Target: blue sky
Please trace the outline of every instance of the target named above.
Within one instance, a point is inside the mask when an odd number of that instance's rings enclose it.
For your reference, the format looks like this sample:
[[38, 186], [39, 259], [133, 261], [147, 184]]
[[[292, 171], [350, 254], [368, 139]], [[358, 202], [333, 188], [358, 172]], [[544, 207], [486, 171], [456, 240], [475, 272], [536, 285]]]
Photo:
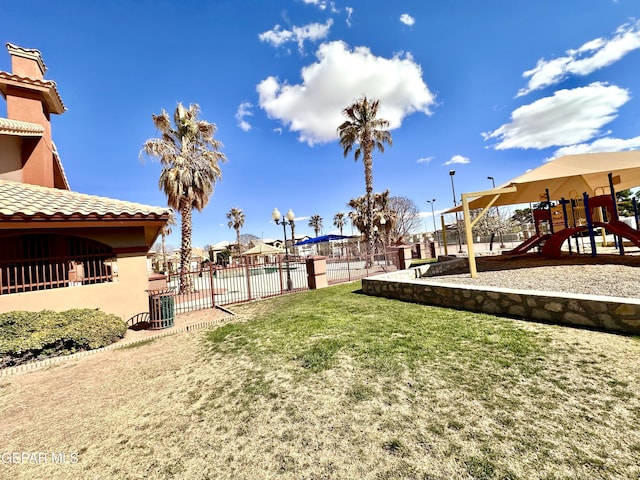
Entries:
[[[435, 198], [436, 213], [453, 205], [449, 171], [454, 169], [456, 194], [490, 188], [490, 175], [498, 185], [561, 154], [636, 149], [640, 146], [640, 3], [636, 0], [449, 0], [445, 1], [201, 0], [1, 1], [0, 29], [2, 41], [40, 50], [48, 69], [45, 77], [56, 81], [67, 112], [52, 118], [53, 136], [73, 190], [154, 205], [167, 205], [157, 186], [160, 164], [138, 160], [142, 142], [157, 135], [150, 116], [164, 109], [172, 113], [178, 103], [199, 103], [203, 119], [216, 123], [228, 162], [222, 165], [223, 177], [204, 212], [194, 214], [194, 246], [236, 238], [224, 215], [233, 207], [242, 208], [246, 216], [243, 232], [267, 238], [281, 237], [282, 229], [270, 220], [273, 207], [296, 212], [296, 233], [312, 234], [307, 217], [322, 215], [325, 234], [333, 232], [333, 215], [347, 210], [348, 199], [364, 194], [363, 164], [343, 155], [335, 130], [343, 120], [342, 109], [364, 94], [381, 100], [380, 116], [390, 120], [394, 146], [374, 155], [374, 190], [411, 198], [424, 214], [424, 229], [432, 229], [431, 210], [425, 200]], [[0, 52], [0, 70], [10, 71], [9, 55]], [[178, 227], [168, 242], [179, 245]]]

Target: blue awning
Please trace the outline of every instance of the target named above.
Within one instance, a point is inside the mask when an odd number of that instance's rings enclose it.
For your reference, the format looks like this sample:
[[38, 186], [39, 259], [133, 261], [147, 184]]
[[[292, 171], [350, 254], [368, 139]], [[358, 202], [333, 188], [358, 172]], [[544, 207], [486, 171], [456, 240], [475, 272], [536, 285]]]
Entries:
[[295, 243], [294, 246], [298, 246], [305, 245], [321, 243], [338, 240], [348, 239], [352, 237], [339, 235], [331, 234], [308, 239]]

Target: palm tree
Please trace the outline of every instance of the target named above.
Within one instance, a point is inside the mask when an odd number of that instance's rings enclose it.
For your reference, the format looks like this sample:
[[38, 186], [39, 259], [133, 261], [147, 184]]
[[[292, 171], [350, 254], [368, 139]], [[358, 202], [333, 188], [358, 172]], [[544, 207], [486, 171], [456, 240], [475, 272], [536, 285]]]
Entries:
[[369, 256], [373, 251], [374, 247], [373, 224], [374, 219], [373, 212], [373, 181], [372, 158], [373, 150], [377, 149], [383, 154], [385, 143], [392, 145], [392, 138], [390, 132], [386, 129], [389, 125], [389, 121], [377, 117], [379, 105], [379, 100], [369, 101], [365, 96], [343, 110], [343, 114], [348, 118], [338, 128], [341, 144], [345, 158], [355, 146], [354, 155], [355, 162], [362, 154], [365, 173], [366, 199], [366, 212], [365, 225]]
[[148, 139], [143, 145], [141, 153], [158, 158], [162, 166], [158, 187], [167, 195], [169, 207], [180, 212], [182, 221], [181, 226], [180, 284], [179, 293], [187, 293], [193, 289], [191, 280], [188, 274], [192, 245], [192, 209], [200, 211], [206, 206], [216, 183], [221, 177], [220, 162], [226, 161], [225, 155], [218, 150], [223, 146], [214, 136], [216, 125], [198, 118], [200, 107], [196, 104], [191, 104], [188, 109], [179, 102], [173, 117], [173, 125], [167, 112], [163, 109], [160, 115], [152, 115], [154, 124], [161, 134], [161, 138]]
[[228, 226], [230, 228], [234, 228], [236, 232], [237, 237], [237, 241], [238, 253], [241, 254], [240, 230], [243, 226], [245, 221], [245, 215], [241, 209], [233, 207], [226, 215], [227, 219], [229, 219]]
[[340, 212], [334, 215], [333, 223], [335, 227], [339, 229], [340, 235], [341, 237], [343, 234], [343, 229], [345, 225], [346, 221], [344, 212]]
[[317, 238], [319, 235], [319, 233], [322, 227], [322, 220], [323, 220], [321, 216], [316, 214], [311, 216], [308, 225], [314, 229], [315, 235]]
[[[340, 212], [334, 215], [334, 217], [333, 222], [334, 226], [338, 228], [340, 233], [340, 236], [343, 236], [343, 226], [344, 228], [346, 221], [345, 214], [344, 212]], [[343, 242], [341, 239], [340, 253], [341, 257], [343, 255], [344, 245], [343, 247]]]
[[291, 230], [291, 249], [294, 255], [296, 255], [295, 239], [295, 223], [294, 219], [292, 219], [288, 222], [290, 222]]
[[353, 210], [348, 213], [348, 215], [352, 225], [356, 227], [360, 233], [365, 233], [365, 228], [366, 222], [365, 223], [366, 210], [365, 203], [365, 198], [366, 197], [362, 196], [354, 199], [350, 199], [347, 205]]

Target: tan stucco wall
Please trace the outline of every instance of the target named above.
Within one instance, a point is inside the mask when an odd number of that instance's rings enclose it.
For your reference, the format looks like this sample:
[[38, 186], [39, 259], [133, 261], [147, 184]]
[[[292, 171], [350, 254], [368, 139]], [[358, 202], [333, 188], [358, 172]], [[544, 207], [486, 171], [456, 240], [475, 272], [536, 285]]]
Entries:
[[0, 179], [21, 182], [22, 178], [21, 145], [21, 138], [14, 136], [0, 135]]
[[75, 308], [98, 308], [108, 313], [112, 313], [126, 320], [139, 313], [148, 312], [148, 282], [145, 253], [117, 256], [118, 276], [116, 281], [102, 284], [86, 285], [33, 292], [9, 294], [0, 296], [0, 313], [16, 310], [35, 311], [47, 309], [60, 311]]
[[25, 150], [25, 162], [23, 168], [23, 182], [48, 187], [54, 187], [53, 150], [51, 136], [51, 127], [48, 113], [45, 110], [39, 92], [30, 91], [9, 87], [6, 94], [7, 112], [7, 118], [38, 124], [44, 126], [44, 132], [40, 138], [33, 138], [33, 147]]

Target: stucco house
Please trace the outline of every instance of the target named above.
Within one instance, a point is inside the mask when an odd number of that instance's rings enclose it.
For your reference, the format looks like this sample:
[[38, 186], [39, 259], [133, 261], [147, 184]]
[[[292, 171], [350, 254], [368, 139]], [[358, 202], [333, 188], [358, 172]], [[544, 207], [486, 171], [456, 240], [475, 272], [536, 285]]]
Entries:
[[65, 109], [55, 83], [44, 79], [46, 68], [39, 51], [6, 44], [11, 60], [12, 73], [0, 71], [0, 91], [6, 100], [8, 118], [0, 118], [0, 312], [15, 310], [37, 311], [42, 309], [97, 308], [117, 315], [126, 320], [148, 310], [148, 281], [146, 255], [171, 214], [169, 209], [90, 195], [71, 191], [57, 151], [52, 140], [50, 115], [64, 113]]

